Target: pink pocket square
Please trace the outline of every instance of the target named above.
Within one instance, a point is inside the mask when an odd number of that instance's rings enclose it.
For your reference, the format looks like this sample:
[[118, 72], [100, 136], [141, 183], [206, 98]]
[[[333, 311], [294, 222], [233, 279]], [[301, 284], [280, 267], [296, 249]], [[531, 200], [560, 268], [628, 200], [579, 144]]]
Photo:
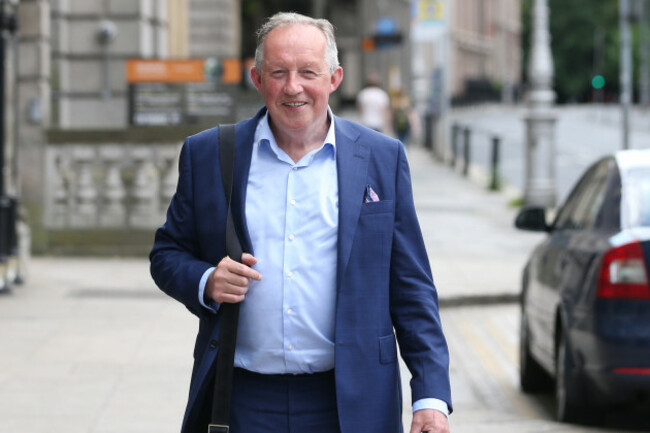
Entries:
[[364, 199], [364, 203], [377, 202], [381, 201], [380, 200], [380, 199], [376, 192], [374, 191], [370, 185], [367, 185]]

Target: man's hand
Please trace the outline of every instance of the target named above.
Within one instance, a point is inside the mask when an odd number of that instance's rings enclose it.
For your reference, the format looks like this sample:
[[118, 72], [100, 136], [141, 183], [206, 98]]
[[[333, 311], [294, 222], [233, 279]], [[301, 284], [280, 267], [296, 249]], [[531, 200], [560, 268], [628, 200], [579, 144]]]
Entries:
[[431, 409], [422, 409], [424, 410], [419, 410], [414, 413], [410, 433], [419, 433], [423, 432], [434, 433], [449, 433], [448, 419], [442, 412]]
[[227, 257], [221, 260], [209, 277], [206, 284], [205, 291], [205, 298], [214, 300], [219, 303], [238, 303], [244, 300], [246, 294], [251, 280], [262, 280], [261, 274], [250, 267], [257, 263], [257, 258], [245, 252], [242, 256], [242, 263], [239, 263]]

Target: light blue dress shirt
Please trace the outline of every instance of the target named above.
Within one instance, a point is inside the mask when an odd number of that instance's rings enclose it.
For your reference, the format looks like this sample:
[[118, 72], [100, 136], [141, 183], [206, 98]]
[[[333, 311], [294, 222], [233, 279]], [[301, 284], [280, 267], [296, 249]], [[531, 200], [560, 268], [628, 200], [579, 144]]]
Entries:
[[334, 328], [335, 322], [338, 213], [338, 192], [333, 121], [323, 145], [307, 154], [295, 163], [277, 144], [270, 129], [267, 115], [259, 123], [255, 136], [246, 196], [246, 220], [257, 263], [254, 267], [262, 276], [262, 281], [251, 281], [245, 302], [241, 305], [235, 360], [235, 365], [254, 372], [274, 374], [297, 373], [310, 373], [334, 369]]
[[[338, 221], [338, 191], [334, 116], [329, 111], [331, 124], [323, 145], [307, 154], [299, 162], [294, 162], [277, 144], [270, 128], [267, 114], [259, 122], [255, 135], [246, 196], [246, 220], [257, 263], [254, 267], [262, 276], [262, 281], [251, 281], [245, 301], [241, 304], [235, 360], [235, 366], [264, 374], [310, 373], [334, 369], [334, 342]], [[436, 399], [422, 399], [414, 403], [413, 410], [429, 408], [448, 414], [446, 403]], [[212, 268], [204, 273], [199, 289], [199, 300], [206, 308], [215, 309], [203, 303], [204, 288]]]

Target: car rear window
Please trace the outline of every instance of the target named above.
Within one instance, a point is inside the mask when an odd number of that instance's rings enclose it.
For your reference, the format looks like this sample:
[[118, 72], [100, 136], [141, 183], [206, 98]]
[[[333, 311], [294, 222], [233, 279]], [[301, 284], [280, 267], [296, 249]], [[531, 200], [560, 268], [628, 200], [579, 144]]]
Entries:
[[627, 180], [625, 187], [627, 215], [627, 219], [630, 227], [637, 227], [641, 226], [650, 227], [650, 170], [646, 169], [642, 170], [635, 170], [628, 173]]

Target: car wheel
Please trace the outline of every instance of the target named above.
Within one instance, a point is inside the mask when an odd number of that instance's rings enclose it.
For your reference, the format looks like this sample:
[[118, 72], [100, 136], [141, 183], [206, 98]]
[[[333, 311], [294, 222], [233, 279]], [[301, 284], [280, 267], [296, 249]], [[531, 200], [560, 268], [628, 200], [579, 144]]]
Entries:
[[520, 385], [522, 390], [527, 393], [533, 393], [538, 392], [551, 391], [553, 387], [553, 383], [550, 377], [543, 368], [532, 356], [530, 350], [529, 333], [526, 313], [522, 310], [520, 328], [519, 356], [520, 376]]
[[585, 416], [585, 408], [580, 404], [582, 391], [573, 363], [569, 354], [569, 343], [563, 331], [559, 337], [556, 361], [555, 393], [556, 401], [556, 416], [558, 421], [570, 423], [586, 421]]

